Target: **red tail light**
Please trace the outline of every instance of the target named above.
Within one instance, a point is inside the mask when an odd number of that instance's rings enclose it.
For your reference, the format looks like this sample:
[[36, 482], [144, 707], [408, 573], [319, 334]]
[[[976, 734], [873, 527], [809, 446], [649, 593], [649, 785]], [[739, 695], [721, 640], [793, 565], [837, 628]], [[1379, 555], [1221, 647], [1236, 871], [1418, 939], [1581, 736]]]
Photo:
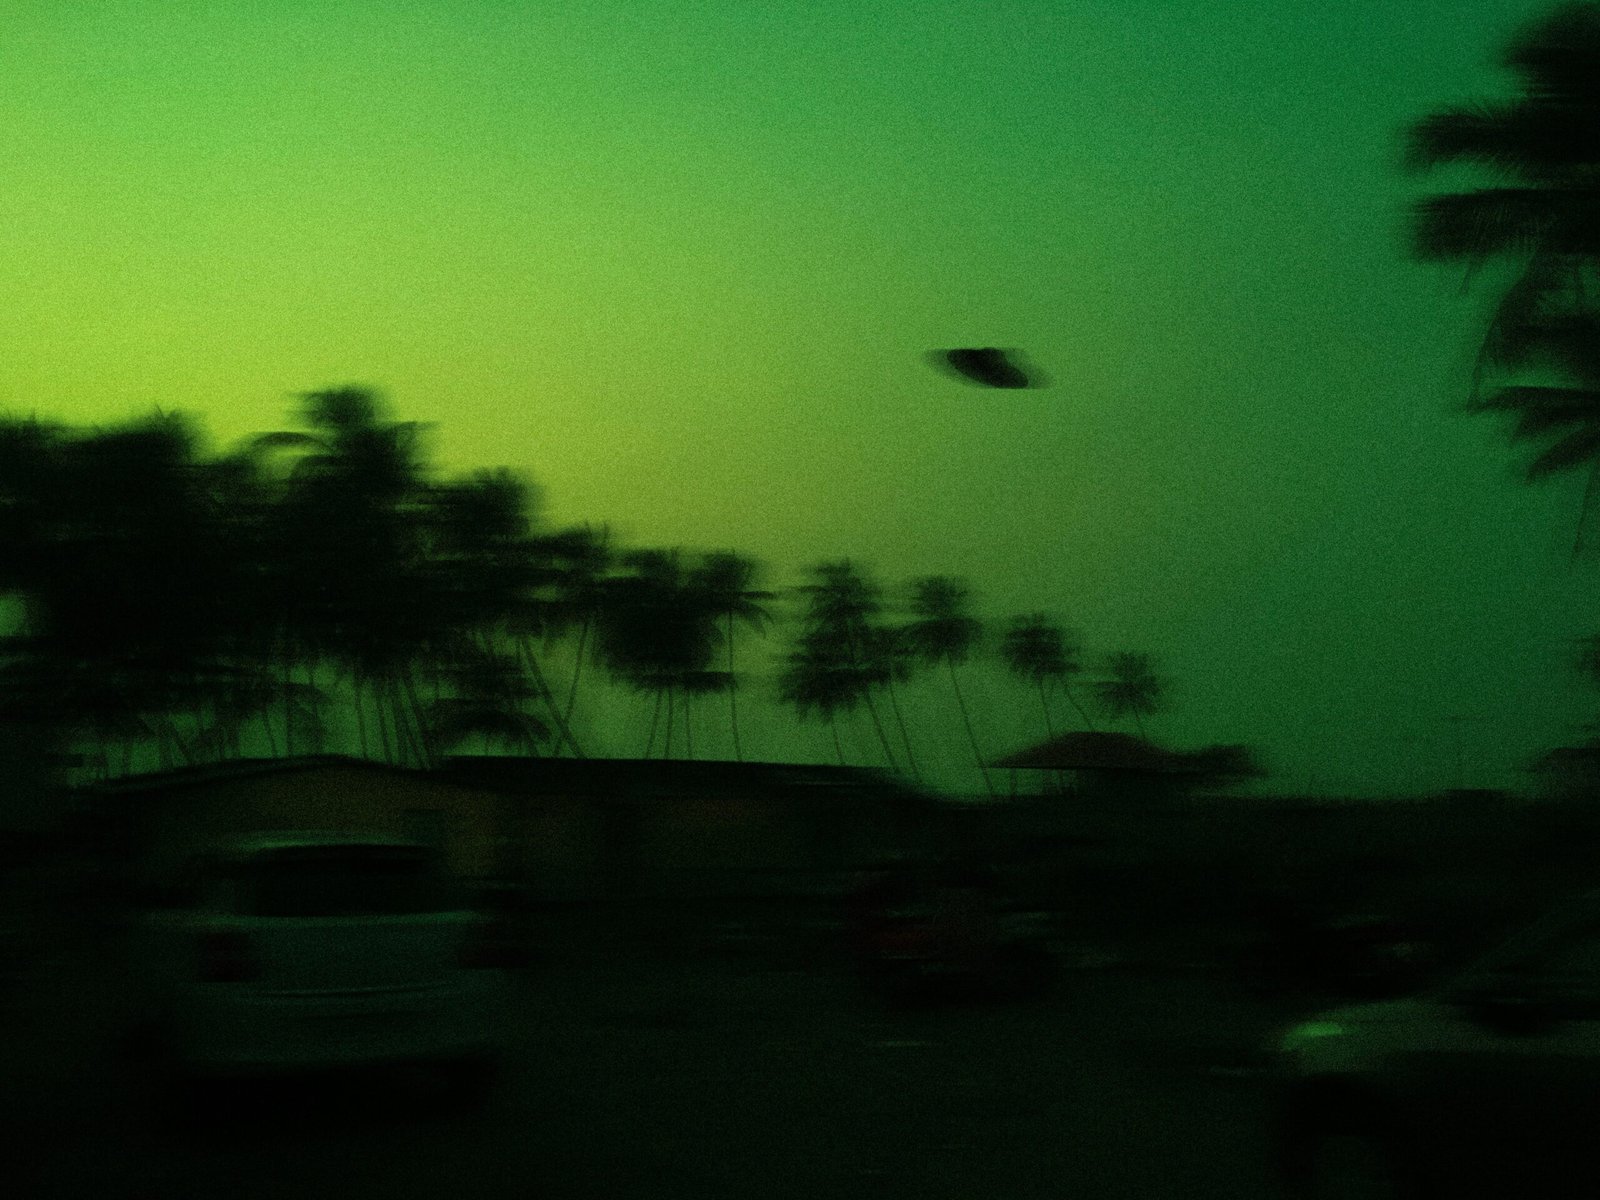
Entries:
[[246, 933], [238, 930], [208, 930], [201, 934], [199, 949], [199, 976], [204, 982], [233, 983], [249, 981], [257, 977], [257, 964]]

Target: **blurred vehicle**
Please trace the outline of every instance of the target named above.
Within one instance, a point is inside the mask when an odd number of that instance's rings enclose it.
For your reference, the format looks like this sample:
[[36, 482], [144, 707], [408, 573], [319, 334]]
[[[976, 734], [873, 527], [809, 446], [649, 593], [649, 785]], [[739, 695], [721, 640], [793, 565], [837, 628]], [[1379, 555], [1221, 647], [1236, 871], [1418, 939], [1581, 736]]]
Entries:
[[1595, 1153], [1595, 1130], [1600, 1127], [1600, 891], [1567, 903], [1447, 981], [1411, 997], [1332, 1008], [1298, 1022], [1277, 1039], [1272, 1130], [1276, 1169], [1286, 1195], [1294, 1197], [1592, 1197], [1600, 1195], [1600, 1154]]
[[959, 995], [1027, 995], [1046, 990], [1056, 973], [1051, 915], [1030, 910], [1005, 894], [993, 874], [981, 868], [900, 863], [886, 864], [867, 874], [851, 899], [849, 930], [856, 970], [871, 991], [896, 1003], [935, 999]]
[[1244, 988], [1257, 995], [1305, 992], [1350, 999], [1378, 999], [1402, 995], [1426, 985], [1436, 961], [1436, 950], [1424, 932], [1394, 915], [1365, 912], [1321, 912], [1286, 906], [1266, 919], [1256, 934], [1247, 938], [1235, 961]]
[[429, 847], [378, 835], [297, 832], [241, 835], [217, 843], [187, 860], [182, 872], [135, 918], [128, 943], [129, 1033], [176, 1082], [289, 1075], [321, 1069], [403, 1064], [425, 1065], [445, 1075], [453, 1091], [470, 1098], [488, 1092], [508, 1026], [507, 981], [493, 923], [476, 911]]

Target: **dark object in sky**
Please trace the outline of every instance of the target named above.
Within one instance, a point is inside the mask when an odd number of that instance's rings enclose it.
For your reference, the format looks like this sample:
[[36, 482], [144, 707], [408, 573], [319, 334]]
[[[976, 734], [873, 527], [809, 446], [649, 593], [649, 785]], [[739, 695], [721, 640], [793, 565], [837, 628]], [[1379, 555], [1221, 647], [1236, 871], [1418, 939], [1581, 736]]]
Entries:
[[1032, 377], [1007, 357], [1016, 353], [992, 347], [978, 348], [962, 348], [935, 352], [933, 357], [940, 366], [979, 386], [1010, 389], [1034, 387], [1042, 385], [1036, 377]]

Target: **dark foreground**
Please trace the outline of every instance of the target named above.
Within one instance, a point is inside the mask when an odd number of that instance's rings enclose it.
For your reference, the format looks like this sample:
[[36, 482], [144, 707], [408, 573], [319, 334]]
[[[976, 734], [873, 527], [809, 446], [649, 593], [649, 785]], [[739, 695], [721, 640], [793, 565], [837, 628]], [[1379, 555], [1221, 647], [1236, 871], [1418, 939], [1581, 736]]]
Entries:
[[440, 1110], [422, 1080], [359, 1081], [336, 1089], [296, 1086], [223, 1092], [202, 1120], [177, 1120], [151, 1106], [139, 1080], [110, 1053], [112, 990], [90, 947], [61, 955], [12, 1000], [5, 1051], [7, 1130], [20, 1152], [11, 1164], [19, 1195], [109, 1197], [807, 1197], [1230, 1197], [1270, 1196], [1263, 1126], [1264, 1084], [1252, 1052], [1292, 1012], [1243, 999], [1218, 972], [1174, 960], [1141, 969], [1079, 958], [1048, 999], [888, 1013], [826, 966], [724, 956], [668, 961], [615, 953], [565, 956], [519, 976], [523, 1012], [504, 1084], [480, 1112]]

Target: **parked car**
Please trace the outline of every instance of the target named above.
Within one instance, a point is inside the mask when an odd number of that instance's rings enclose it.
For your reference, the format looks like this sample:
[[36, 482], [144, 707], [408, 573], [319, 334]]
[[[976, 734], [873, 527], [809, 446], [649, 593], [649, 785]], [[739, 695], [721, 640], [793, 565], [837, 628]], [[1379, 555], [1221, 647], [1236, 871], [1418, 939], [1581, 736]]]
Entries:
[[1053, 929], [1049, 914], [1031, 911], [1004, 892], [994, 875], [981, 867], [900, 863], [870, 871], [852, 896], [849, 929], [856, 968], [869, 990], [891, 1001], [903, 1003], [962, 995], [1012, 995], [1036, 993], [1047, 987], [1054, 975]]
[[1333, 1008], [1297, 1022], [1277, 1041], [1273, 1133], [1277, 1172], [1287, 1194], [1294, 1197], [1380, 1196], [1466, 1200], [1475, 1197], [1600, 1197], [1600, 1156], [1595, 1149], [1595, 1130], [1600, 1128], [1600, 894], [1599, 890], [1567, 903], [1451, 978], [1410, 997]]
[[363, 834], [296, 832], [255, 834], [227, 839], [190, 858], [134, 920], [128, 944], [129, 1038], [175, 1081], [295, 1075], [314, 1070], [413, 1064], [438, 1070], [463, 1097], [482, 1096], [492, 1082], [508, 1024], [507, 980], [490, 921], [473, 909], [431, 848], [399, 839]]

